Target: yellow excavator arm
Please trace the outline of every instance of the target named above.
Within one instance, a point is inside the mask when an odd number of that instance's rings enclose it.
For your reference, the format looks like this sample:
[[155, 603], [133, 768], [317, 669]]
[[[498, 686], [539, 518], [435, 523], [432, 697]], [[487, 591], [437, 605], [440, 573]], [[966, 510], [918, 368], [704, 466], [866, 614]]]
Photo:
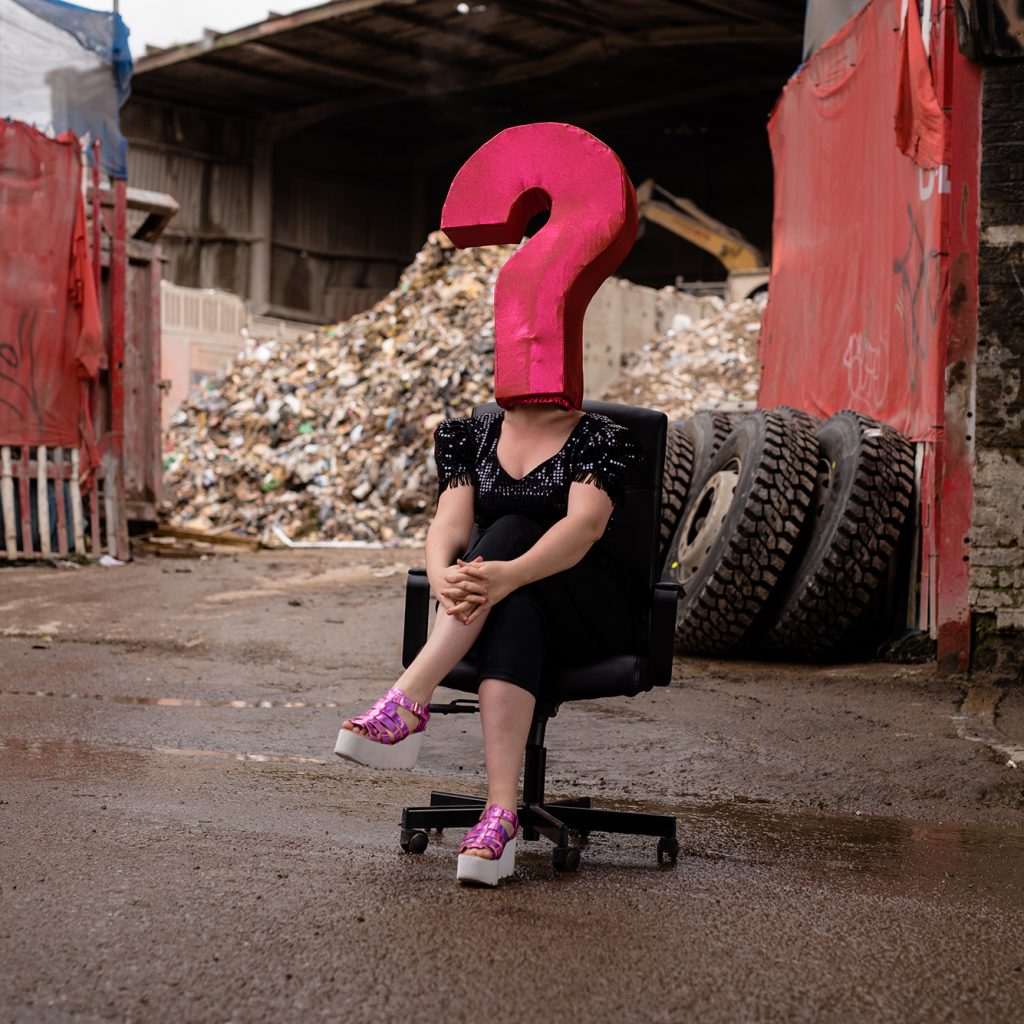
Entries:
[[[660, 187], [651, 179], [647, 179], [636, 189], [640, 217], [666, 228], [715, 256], [729, 271], [752, 270], [765, 267], [762, 253], [738, 232], [711, 217], [689, 200], [675, 197]], [[653, 198], [656, 191], [660, 198]]]

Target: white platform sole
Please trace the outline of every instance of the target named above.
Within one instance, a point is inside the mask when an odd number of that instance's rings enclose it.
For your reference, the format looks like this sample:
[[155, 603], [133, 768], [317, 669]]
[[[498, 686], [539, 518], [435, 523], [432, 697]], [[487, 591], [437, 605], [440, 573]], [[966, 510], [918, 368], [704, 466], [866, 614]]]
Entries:
[[335, 754], [342, 758], [359, 764], [378, 769], [410, 769], [414, 767], [418, 758], [425, 732], [412, 733], [403, 740], [394, 744], [375, 743], [364, 736], [349, 730], [341, 729], [334, 750]]
[[513, 874], [516, 848], [516, 837], [512, 837], [507, 843], [500, 858], [493, 859], [467, 854], [458, 855], [457, 879], [460, 883], [493, 887], [498, 885], [500, 880]]

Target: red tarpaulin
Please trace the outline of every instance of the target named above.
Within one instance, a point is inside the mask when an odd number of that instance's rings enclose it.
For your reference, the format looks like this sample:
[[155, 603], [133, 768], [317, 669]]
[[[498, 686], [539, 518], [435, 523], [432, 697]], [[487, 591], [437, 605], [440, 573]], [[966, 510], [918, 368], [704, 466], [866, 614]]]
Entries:
[[53, 140], [25, 124], [0, 120], [0, 444], [74, 446], [92, 439], [79, 437], [84, 430], [85, 380], [98, 374], [104, 355], [95, 284], [90, 265], [81, 182], [80, 150], [77, 140], [68, 133]]
[[933, 166], [945, 151], [945, 126], [920, 36], [916, 3], [909, 2], [906, 31], [901, 31], [900, 0], [874, 0], [830, 39], [788, 83], [770, 119], [769, 132], [775, 170], [775, 204], [770, 295], [761, 338], [763, 372], [759, 401], [762, 406], [791, 405], [825, 416], [849, 407], [890, 423], [914, 439], [925, 439], [942, 420], [939, 399], [944, 353], [939, 350], [939, 320], [945, 282], [941, 265], [941, 193], [949, 190], [946, 168]]

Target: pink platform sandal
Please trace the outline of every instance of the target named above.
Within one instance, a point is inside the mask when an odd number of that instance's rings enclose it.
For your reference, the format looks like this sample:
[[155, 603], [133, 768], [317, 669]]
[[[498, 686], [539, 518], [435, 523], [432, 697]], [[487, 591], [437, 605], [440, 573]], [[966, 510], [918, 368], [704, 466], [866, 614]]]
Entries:
[[[430, 718], [429, 709], [409, 699], [402, 690], [392, 687], [367, 712], [351, 719], [352, 724], [366, 729], [368, 736], [342, 728], [333, 751], [342, 758], [370, 767], [385, 769], [409, 769], [415, 765], [421, 748], [425, 728]], [[399, 713], [399, 707], [406, 709], [420, 720], [412, 733]]]
[[[459, 848], [457, 879], [461, 883], [496, 887], [500, 880], [514, 873], [516, 839], [519, 829], [518, 815], [493, 803], [486, 810], [482, 819], [464, 836]], [[465, 850], [487, 850], [492, 856], [488, 858], [467, 854]], [[507, 833], [500, 821], [508, 822], [512, 827], [511, 835]]]

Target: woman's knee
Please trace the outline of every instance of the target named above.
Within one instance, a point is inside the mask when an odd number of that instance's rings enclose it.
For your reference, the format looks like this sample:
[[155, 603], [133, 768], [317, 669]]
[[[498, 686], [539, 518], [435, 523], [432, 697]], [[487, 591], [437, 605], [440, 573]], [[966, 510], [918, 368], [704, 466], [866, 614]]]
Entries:
[[506, 656], [514, 658], [544, 647], [546, 636], [543, 609], [528, 590], [520, 589], [510, 594], [491, 609], [479, 642], [481, 647], [493, 651], [500, 651]]
[[484, 531], [467, 554], [467, 558], [475, 558], [481, 555], [486, 559], [507, 559], [517, 557], [532, 547], [544, 532], [542, 527], [529, 517], [515, 514], [510, 514], [500, 518]]
[[490, 610], [489, 616], [491, 620], [491, 629], [505, 631], [520, 629], [533, 628], [543, 620], [543, 613], [534, 593], [529, 587], [523, 587], [512, 592]]
[[477, 665], [481, 679], [496, 678], [512, 682], [535, 694], [539, 688], [546, 647], [546, 630], [542, 612], [529, 595], [520, 591], [515, 591], [496, 605], [491, 611], [477, 644]]

